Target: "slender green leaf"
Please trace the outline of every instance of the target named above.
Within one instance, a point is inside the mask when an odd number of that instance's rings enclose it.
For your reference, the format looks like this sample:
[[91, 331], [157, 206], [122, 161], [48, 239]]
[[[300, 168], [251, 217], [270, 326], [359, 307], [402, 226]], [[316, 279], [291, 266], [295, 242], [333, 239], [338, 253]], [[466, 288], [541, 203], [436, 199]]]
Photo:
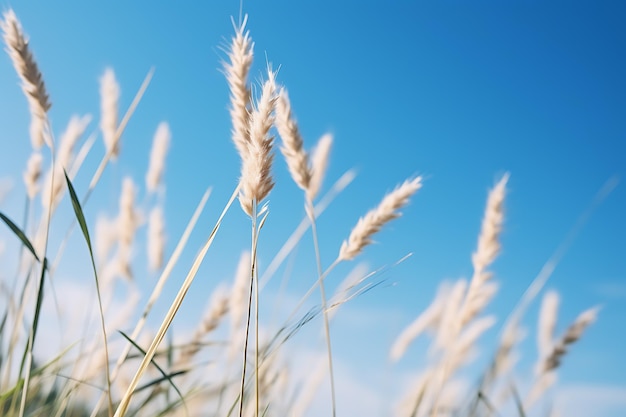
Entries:
[[514, 384], [511, 384], [511, 392], [512, 392], [519, 415], [519, 417], [526, 417], [526, 413], [525, 413], [523, 404], [518, 392]]
[[2, 213], [0, 211], [0, 217], [5, 223], [22, 242], [27, 249], [29, 250], [36, 260], [40, 262], [40, 260], [36, 253], [34, 248], [30, 241], [24, 233], [12, 220]]
[[[171, 378], [172, 375], [175, 376], [188, 371], [184, 371], [180, 372], [169, 375], [153, 360], [155, 359], [150, 359], [150, 363], [159, 371], [164, 379], [168, 380], [171, 385], [177, 393], [182, 401], [183, 396], [179, 389], [174, 383]], [[140, 347], [140, 346], [121, 330], [117, 331], [138, 350], [145, 356], [146, 354], [145, 350]], [[144, 386], [136, 389], [135, 392], [139, 391], [146, 388], [151, 385], [147, 385], [149, 386]], [[152, 381], [152, 385], [153, 384], [158, 382]]]
[[98, 304], [100, 316], [100, 321], [103, 337], [104, 348], [106, 360], [105, 363], [105, 367], [107, 387], [107, 394], [110, 411], [113, 407], [113, 404], [111, 394], [111, 380], [109, 366], [109, 361], [108, 346], [105, 323], [104, 322], [104, 314], [102, 304], [102, 300], [98, 276], [90, 238], [88, 229], [82, 208], [74, 188], [65, 170], [64, 169], [64, 174], [76, 218], [79, 224], [88, 247], [91, 262], [94, 274]]

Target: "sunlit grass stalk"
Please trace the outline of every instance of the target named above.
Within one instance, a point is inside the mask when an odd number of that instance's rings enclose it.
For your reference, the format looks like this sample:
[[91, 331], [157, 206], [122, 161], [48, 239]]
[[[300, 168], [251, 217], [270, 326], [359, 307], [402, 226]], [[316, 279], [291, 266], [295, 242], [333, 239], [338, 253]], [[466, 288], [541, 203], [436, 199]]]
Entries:
[[[131, 339], [136, 340], [142, 330], [147, 322], [147, 318], [157, 300], [160, 296], [168, 279], [182, 252], [202, 212], [210, 194], [211, 188], [207, 189], [195, 210], [175, 248], [160, 276], [152, 292], [149, 297], [145, 307], [130, 336]], [[115, 381], [120, 371], [122, 365], [126, 359], [132, 347], [130, 344], [126, 344], [113, 369], [111, 375], [111, 380]], [[101, 395], [92, 412], [91, 417], [95, 417], [99, 410], [105, 397]]]
[[[247, 362], [247, 350], [249, 338], [249, 331], [252, 312], [253, 293], [254, 295], [254, 302], [255, 308], [254, 312], [255, 326], [255, 371], [254, 375], [255, 381], [255, 395], [254, 399], [255, 405], [255, 416], [258, 416], [259, 408], [259, 305], [259, 290], [257, 260], [257, 253], [259, 233], [267, 217], [267, 208], [265, 207], [259, 211], [258, 209], [257, 198], [251, 198], [251, 223], [252, 227], [251, 246], [250, 283], [250, 289], [248, 303], [248, 309], [243, 350], [242, 376], [241, 381], [239, 415], [243, 417], [243, 410], [245, 387], [245, 381]], [[242, 208], [246, 211], [247, 204], [242, 203]], [[259, 222], [258, 216], [263, 216]], [[243, 196], [240, 193], [240, 202]]]
[[[41, 72], [30, 50], [28, 40], [22, 29], [21, 24], [12, 9], [8, 9], [3, 15], [3, 19], [0, 25], [3, 31], [4, 42], [15, 69], [22, 82], [22, 89], [28, 101], [31, 114], [31, 139], [34, 150], [40, 148], [43, 142], [47, 142], [50, 148], [52, 164], [54, 167], [55, 159], [54, 139], [48, 120], [47, 113], [51, 106]], [[35, 307], [34, 318], [29, 330], [28, 342], [18, 371], [18, 381], [22, 376], [27, 365], [19, 412], [20, 417], [24, 414], [25, 404], [30, 382], [30, 368], [43, 295], [43, 289], [47, 263], [45, 255], [47, 251], [51, 214], [48, 210], [44, 226], [44, 239], [43, 243], [40, 279], [36, 286], [37, 300]], [[54, 171], [50, 177], [50, 188], [54, 186]]]
[[325, 136], [318, 147], [315, 159], [315, 165], [311, 165], [308, 154], [304, 149], [303, 141], [296, 121], [292, 114], [291, 105], [287, 92], [283, 87], [279, 94], [276, 107], [276, 126], [282, 139], [283, 145], [281, 149], [287, 163], [292, 179], [305, 193], [305, 209], [311, 225], [318, 279], [320, 290], [325, 339], [326, 343], [330, 383], [332, 416], [336, 416], [336, 392], [335, 388], [327, 300], [324, 283], [321, 277], [323, 273], [316, 225], [315, 212], [313, 201], [320, 187], [328, 161], [328, 155], [331, 141], [330, 136]]
[[204, 258], [208, 250], [212, 244], [219, 229], [223, 218], [237, 196], [239, 189], [237, 188], [226, 205], [209, 236], [206, 242], [201, 249], [187, 275], [159, 328], [139, 367], [121, 400], [115, 413], [115, 417], [123, 417], [128, 409], [131, 399], [141, 377], [147, 368], [154, 356], [167, 331], [191, 285]]
[[329, 319], [329, 313], [327, 303], [327, 298], [322, 274], [323, 274], [316, 223], [314, 213], [314, 208], [312, 200], [308, 197], [306, 198], [307, 210], [311, 223], [311, 228], [314, 246], [319, 285], [321, 297], [323, 317], [324, 329], [327, 352], [331, 395], [332, 416], [336, 416], [336, 394], [334, 372], [332, 354], [332, 350], [330, 330]]

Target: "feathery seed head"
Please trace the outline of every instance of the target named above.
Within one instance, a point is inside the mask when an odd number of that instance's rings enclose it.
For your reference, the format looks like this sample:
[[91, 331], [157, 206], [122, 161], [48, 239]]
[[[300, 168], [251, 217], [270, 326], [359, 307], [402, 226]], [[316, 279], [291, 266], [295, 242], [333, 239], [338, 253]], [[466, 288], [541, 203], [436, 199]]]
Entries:
[[158, 126], [154, 136], [150, 159], [149, 168], [146, 174], [146, 184], [148, 192], [155, 193], [158, 187], [161, 182], [164, 170], [165, 158], [168, 150], [171, 137], [169, 126], [166, 122], [161, 122]]
[[247, 150], [242, 161], [241, 190], [239, 196], [239, 200], [243, 210], [252, 217], [253, 202], [260, 203], [269, 193], [274, 185], [271, 174], [271, 167], [273, 160], [272, 150], [274, 137], [268, 134], [273, 123], [273, 113], [276, 101], [275, 92], [275, 73], [269, 71], [268, 80], [264, 83], [260, 97], [250, 119], [250, 140], [247, 146]]
[[311, 172], [308, 155], [303, 148], [303, 141], [299, 131], [297, 123], [292, 114], [291, 106], [287, 91], [281, 87], [276, 104], [276, 127], [281, 138], [283, 145], [280, 149], [284, 156], [288, 166], [289, 171], [293, 179], [299, 187], [306, 191], [308, 189], [311, 177]]
[[328, 164], [330, 152], [332, 146], [333, 138], [331, 134], [324, 134], [319, 140], [315, 148], [313, 149], [311, 157], [311, 178], [306, 193], [310, 201], [313, 201], [320, 189], [325, 175]]
[[558, 293], [554, 291], [548, 291], [543, 298], [539, 318], [537, 339], [539, 354], [541, 358], [546, 358], [550, 353], [554, 347], [554, 336], [557, 318], [559, 299]]
[[232, 139], [238, 151], [243, 159], [247, 149], [247, 145], [250, 139], [249, 129], [251, 113], [250, 102], [251, 95], [248, 85], [248, 76], [253, 60], [253, 43], [245, 27], [247, 15], [240, 27], [236, 28], [235, 36], [233, 37], [227, 54], [230, 61], [224, 63], [225, 74], [230, 90], [230, 114], [233, 126], [232, 131]]
[[472, 260], [475, 271], [481, 271], [494, 261], [500, 249], [500, 245], [498, 239], [502, 228], [503, 218], [503, 205], [505, 194], [505, 189], [509, 176], [507, 172], [491, 191], [488, 197], [487, 205], [478, 242], [478, 246], [477, 250], [473, 255]]
[[377, 208], [371, 210], [365, 216], [360, 218], [347, 240], [342, 243], [339, 254], [338, 260], [350, 260], [357, 256], [362, 251], [364, 247], [372, 243], [371, 237], [383, 227], [388, 222], [400, 216], [398, 210], [407, 204], [410, 198], [421, 186], [422, 177], [417, 177], [411, 180], [407, 180], [401, 185], [385, 196]]
[[501, 232], [504, 216], [503, 205], [507, 183], [509, 176], [507, 172], [490, 192], [488, 196], [487, 203], [476, 250], [472, 256], [472, 262], [474, 269], [473, 275], [463, 304], [463, 308], [459, 317], [459, 330], [480, 313], [491, 299], [495, 292], [495, 287], [487, 285], [492, 276], [491, 272], [487, 271], [488, 266], [494, 261], [500, 250], [499, 236]]
[[568, 347], [578, 341], [582, 336], [586, 328], [596, 321], [599, 308], [595, 307], [587, 310], [580, 314], [567, 330], [560, 340], [555, 343], [552, 351], [545, 360], [543, 366], [543, 373], [548, 372], [559, 367], [563, 356], [567, 353]]
[[100, 126], [107, 152], [110, 153], [113, 160], [119, 155], [119, 138], [117, 137], [118, 119], [118, 103], [120, 95], [120, 87], [116, 80], [114, 72], [112, 68], [106, 68], [104, 73], [100, 79], [101, 113], [101, 117]]
[[29, 48], [29, 43], [27, 38], [23, 31], [20, 23], [12, 9], [10, 9], [3, 14], [3, 21], [0, 23], [2, 27], [4, 41], [7, 47], [7, 51], [22, 82], [22, 89], [27, 98], [31, 114], [31, 124], [30, 131], [32, 144], [34, 149], [38, 149], [44, 144], [44, 136], [43, 131], [45, 124], [46, 115], [51, 106], [42, 75], [34, 58]]
[[161, 207], [157, 206], [151, 210], [148, 220], [148, 260], [150, 269], [156, 271], [162, 267], [164, 259], [165, 235], [165, 228], [163, 211]]
[[38, 192], [39, 188], [39, 180], [41, 176], [41, 173], [43, 158], [40, 152], [36, 151], [31, 154], [27, 163], [27, 167], [25, 173], [24, 171], [23, 177], [26, 187], [28, 196], [32, 200]]

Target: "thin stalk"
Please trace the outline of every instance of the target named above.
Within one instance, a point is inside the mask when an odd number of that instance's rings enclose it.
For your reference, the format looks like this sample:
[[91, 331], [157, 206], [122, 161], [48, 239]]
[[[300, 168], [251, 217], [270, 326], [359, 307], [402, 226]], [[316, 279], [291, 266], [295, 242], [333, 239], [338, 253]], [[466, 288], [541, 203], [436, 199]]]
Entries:
[[[245, 378], [247, 366], [247, 350], [249, 339], [249, 331], [252, 309], [252, 305], [253, 291], [256, 296], [257, 305], [255, 308], [255, 319], [257, 328], [255, 332], [255, 366], [258, 372], [258, 285], [255, 286], [256, 255], [257, 244], [256, 246], [257, 228], [256, 220], [257, 214], [257, 201], [253, 198], [252, 205], [252, 214], [251, 218], [252, 228], [250, 279], [250, 287], [248, 303], [248, 312], [246, 322], [246, 326], [243, 351], [242, 376], [241, 380], [240, 391], [239, 417], [243, 417], [243, 409], [245, 385]], [[258, 415], [258, 373], [256, 371], [255, 384], [256, 410]]]
[[[28, 362], [28, 367], [22, 394], [22, 398], [19, 413], [19, 417], [23, 417], [25, 409], [25, 403], [30, 381], [29, 375], [36, 333], [38, 325], [38, 321], [43, 293], [44, 278], [47, 265], [46, 258], [49, 236], [50, 225], [52, 214], [53, 193], [50, 193], [49, 203], [49, 207], [46, 218], [43, 251], [40, 280], [37, 290], [38, 294], [35, 309], [33, 321], [30, 331], [29, 340], [26, 353], [26, 362]], [[50, 123], [46, 115], [45, 123], [47, 127], [47, 133], [49, 136], [49, 143], [51, 155], [51, 171], [50, 186], [52, 190], [55, 179], [55, 164], [56, 154], [54, 146], [54, 139]], [[22, 361], [18, 377], [20, 379], [24, 370], [24, 361]]]
[[257, 226], [257, 206], [256, 199], [253, 208], [253, 221], [252, 240], [254, 247], [254, 267], [252, 272], [254, 279], [253, 279], [255, 294], [255, 417], [258, 417], [259, 413], [259, 288], [258, 281], [257, 258], [258, 231]]
[[[191, 233], [194, 228], [201, 213], [202, 212], [211, 192], [211, 188], [208, 188], [202, 198], [186, 227], [177, 245], [164, 268], [158, 281], [151, 294], [139, 320], [130, 336], [133, 340], [137, 339], [145, 324], [148, 316], [154, 304], [160, 296], [165, 285], [186, 244]], [[132, 347], [130, 344], [126, 344], [113, 369], [111, 375], [111, 380], [115, 381], [120, 370], [121, 366], [126, 359]], [[105, 398], [103, 392], [92, 412], [91, 417], [96, 416]], [[237, 189], [233, 194], [236, 195]]]
[[327, 300], [322, 272], [321, 260], [315, 217], [313, 201], [307, 197], [306, 206], [306, 210], [310, 219], [318, 274], [318, 281], [320, 289], [323, 316], [324, 328], [326, 342], [331, 392], [332, 410], [332, 416], [336, 417], [336, 393], [335, 389], [333, 365], [331, 343], [329, 321], [327, 307]]

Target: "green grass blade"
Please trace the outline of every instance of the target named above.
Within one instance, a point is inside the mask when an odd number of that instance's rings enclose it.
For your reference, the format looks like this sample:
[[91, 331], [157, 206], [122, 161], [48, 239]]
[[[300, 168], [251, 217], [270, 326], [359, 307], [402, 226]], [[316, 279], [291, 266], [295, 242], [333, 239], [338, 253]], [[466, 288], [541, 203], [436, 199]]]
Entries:
[[[176, 376], [187, 372], [188, 371], [183, 371], [172, 373], [174, 374], [169, 375], [153, 360], [155, 359], [150, 359], [150, 363], [160, 372], [163, 378], [159, 379], [136, 389], [135, 393], [139, 391], [157, 383], [165, 379], [167, 380], [182, 400], [184, 399], [183, 395], [171, 378], [172, 375]], [[138, 344], [122, 331], [118, 330], [119, 333], [130, 343], [139, 351], [145, 356], [146, 354], [145, 350], [141, 348]]]
[[5, 223], [22, 242], [27, 249], [28, 249], [38, 262], [41, 262], [39, 258], [36, 253], [34, 248], [30, 241], [21, 229], [9, 218], [0, 211], [0, 217]]
[[102, 330], [105, 354], [106, 358], [105, 362], [108, 400], [109, 402], [109, 409], [112, 410], [113, 406], [111, 395], [111, 383], [109, 365], [109, 359], [108, 346], [104, 316], [98, 276], [92, 249], [91, 240], [83, 211], [75, 190], [65, 170], [64, 169], [64, 174], [76, 218], [79, 224], [88, 247], [91, 262], [94, 274], [96, 287], [101, 326]]
[[511, 390], [518, 412], [519, 417], [526, 417], [526, 412], [525, 414], [523, 403], [519, 395], [519, 393], [514, 384], [511, 384]]

